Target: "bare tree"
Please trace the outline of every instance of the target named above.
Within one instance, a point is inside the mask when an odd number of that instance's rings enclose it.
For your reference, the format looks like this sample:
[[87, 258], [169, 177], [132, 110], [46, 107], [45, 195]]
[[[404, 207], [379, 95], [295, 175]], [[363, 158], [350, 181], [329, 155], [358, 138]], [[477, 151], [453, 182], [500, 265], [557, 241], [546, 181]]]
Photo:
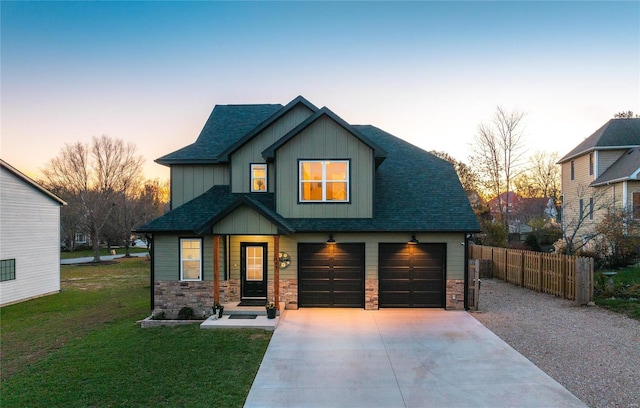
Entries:
[[604, 190], [596, 190], [584, 185], [579, 185], [576, 190], [576, 199], [572, 200], [568, 204], [563, 202], [562, 215], [562, 236], [566, 246], [566, 252], [570, 255], [574, 254], [583, 248], [600, 234], [595, 229], [593, 222], [596, 212], [610, 207]]
[[537, 151], [529, 159], [527, 169], [519, 174], [514, 180], [514, 185], [517, 191], [522, 197], [531, 198], [545, 198], [550, 197], [556, 200], [559, 196], [560, 192], [561, 178], [560, 166], [556, 164], [558, 160], [559, 156], [557, 152], [550, 153]]
[[[474, 141], [471, 160], [485, 187], [490, 195], [496, 197], [502, 193], [510, 191], [512, 181], [518, 171], [523, 154], [524, 142], [523, 137], [524, 113], [516, 110], [508, 111], [498, 106], [490, 123], [480, 123]], [[509, 199], [507, 195], [507, 202], [505, 206], [505, 212], [502, 217], [505, 227], [509, 221]]]
[[136, 154], [136, 148], [134, 144], [125, 144], [121, 139], [114, 139], [104, 136], [93, 138], [91, 145], [78, 142], [65, 145], [58, 156], [50, 160], [47, 166], [43, 171], [47, 184], [65, 191], [65, 199], [77, 202], [81, 219], [77, 221], [90, 233], [94, 255], [94, 262], [100, 262], [99, 247], [104, 227], [117, 204], [118, 197], [137, 185], [141, 176], [141, 167], [144, 161], [142, 157]]

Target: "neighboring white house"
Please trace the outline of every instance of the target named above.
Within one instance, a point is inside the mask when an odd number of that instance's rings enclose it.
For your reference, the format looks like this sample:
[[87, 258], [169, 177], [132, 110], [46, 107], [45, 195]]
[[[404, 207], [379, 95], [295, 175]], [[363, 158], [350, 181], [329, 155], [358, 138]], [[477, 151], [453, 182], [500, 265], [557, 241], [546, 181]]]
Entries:
[[0, 159], [0, 307], [33, 298], [60, 292], [60, 208], [65, 202], [7, 163]]

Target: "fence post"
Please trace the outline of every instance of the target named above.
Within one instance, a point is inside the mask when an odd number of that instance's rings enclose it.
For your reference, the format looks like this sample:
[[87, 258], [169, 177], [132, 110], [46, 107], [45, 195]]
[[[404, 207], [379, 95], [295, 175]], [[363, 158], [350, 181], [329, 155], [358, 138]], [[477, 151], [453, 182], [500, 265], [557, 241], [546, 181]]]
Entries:
[[542, 292], [543, 280], [543, 255], [541, 252], [539, 255], [538, 280], [537, 289], [538, 292]]
[[525, 258], [526, 256], [523, 250], [520, 254], [521, 258], [519, 259], [521, 260], [520, 265], [520, 285], [521, 287], [525, 287]]
[[583, 305], [593, 300], [592, 268], [593, 264], [593, 259], [584, 257], [576, 257], [575, 261], [576, 263], [576, 290], [575, 303], [578, 305]]

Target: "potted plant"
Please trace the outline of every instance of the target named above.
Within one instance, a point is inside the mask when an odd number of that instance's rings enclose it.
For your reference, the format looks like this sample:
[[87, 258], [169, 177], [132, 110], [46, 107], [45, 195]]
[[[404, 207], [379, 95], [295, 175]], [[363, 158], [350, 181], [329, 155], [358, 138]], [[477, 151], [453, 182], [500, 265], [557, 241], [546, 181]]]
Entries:
[[216, 315], [217, 313], [217, 317], [220, 318], [221, 318], [223, 314], [224, 308], [221, 304], [216, 302], [213, 307], [213, 314]]
[[267, 314], [267, 318], [270, 319], [274, 319], [276, 316], [276, 307], [274, 302], [268, 302], [265, 306]]

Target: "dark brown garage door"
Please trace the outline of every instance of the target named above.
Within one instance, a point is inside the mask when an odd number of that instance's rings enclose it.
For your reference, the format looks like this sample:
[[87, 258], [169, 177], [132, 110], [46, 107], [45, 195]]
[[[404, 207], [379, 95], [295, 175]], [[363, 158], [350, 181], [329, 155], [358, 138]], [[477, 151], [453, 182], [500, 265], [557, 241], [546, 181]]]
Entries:
[[299, 272], [299, 307], [346, 307], [360, 308], [364, 307], [364, 244], [328, 244], [323, 243], [319, 244], [298, 244]]
[[446, 244], [422, 244], [412, 245], [404, 244], [379, 244], [379, 306], [393, 308], [408, 307], [432, 307], [439, 308], [444, 307], [444, 296], [445, 290], [444, 285]]

